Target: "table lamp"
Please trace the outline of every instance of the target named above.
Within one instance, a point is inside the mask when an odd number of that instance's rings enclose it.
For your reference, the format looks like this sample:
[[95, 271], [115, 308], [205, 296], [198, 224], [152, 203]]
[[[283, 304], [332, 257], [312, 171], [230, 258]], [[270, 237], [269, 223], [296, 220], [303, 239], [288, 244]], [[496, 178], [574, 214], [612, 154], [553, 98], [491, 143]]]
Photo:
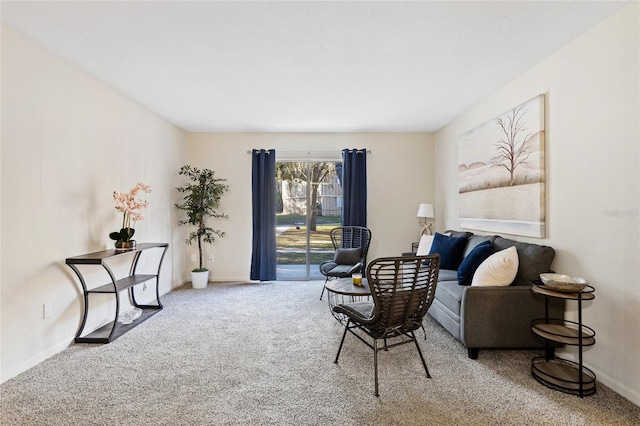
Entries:
[[418, 210], [417, 217], [423, 219], [420, 222], [422, 226], [422, 230], [421, 235], [427, 234], [432, 236], [432, 229], [431, 231], [432, 224], [425, 219], [434, 218], [434, 209], [432, 204], [421, 203]]

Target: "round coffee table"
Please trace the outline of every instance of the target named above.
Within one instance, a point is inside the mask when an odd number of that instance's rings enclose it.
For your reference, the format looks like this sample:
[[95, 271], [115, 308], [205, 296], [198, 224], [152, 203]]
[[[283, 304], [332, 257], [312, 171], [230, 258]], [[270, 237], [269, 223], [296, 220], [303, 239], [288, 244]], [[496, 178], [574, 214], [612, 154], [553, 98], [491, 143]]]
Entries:
[[333, 307], [339, 304], [370, 300], [371, 292], [367, 280], [363, 277], [361, 286], [354, 285], [351, 278], [343, 278], [335, 280], [330, 280], [326, 282], [325, 287], [328, 293], [327, 299], [331, 313], [340, 323], [346, 323], [346, 320], [343, 314], [339, 314], [333, 311]]

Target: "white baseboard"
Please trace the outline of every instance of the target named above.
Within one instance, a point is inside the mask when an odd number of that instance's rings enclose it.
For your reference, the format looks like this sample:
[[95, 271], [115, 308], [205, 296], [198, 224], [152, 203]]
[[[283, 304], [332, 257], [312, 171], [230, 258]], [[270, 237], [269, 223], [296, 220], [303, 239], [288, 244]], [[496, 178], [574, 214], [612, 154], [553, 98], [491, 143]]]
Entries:
[[246, 277], [222, 277], [218, 276], [212, 277], [210, 275], [209, 280], [210, 283], [221, 282], [250, 282], [249, 278], [245, 276]]
[[596, 377], [596, 382], [599, 382], [613, 390], [636, 405], [640, 406], [640, 394], [638, 391], [631, 389], [623, 384], [615, 381], [605, 374], [590, 367], [589, 368], [595, 373]]
[[[216, 277], [209, 276], [209, 283], [222, 282], [248, 282], [259, 283], [259, 280], [250, 280], [247, 276], [241, 277], [228, 277], [214, 276]], [[309, 282], [320, 281], [324, 282], [324, 277], [320, 279], [320, 278], [314, 280], [310, 280]], [[299, 281], [305, 281], [307, 280], [301, 279]], [[297, 280], [292, 280], [295, 281]], [[265, 281], [268, 282], [270, 281]]]
[[172, 284], [170, 290], [169, 290], [166, 292], [161, 294], [165, 294], [169, 292], [174, 290], [179, 287], [190, 281], [190, 280], [185, 278], [185, 279], [180, 280], [177, 282]]
[[[0, 378], [0, 384], [26, 371], [53, 356], [61, 352], [73, 344], [75, 336], [74, 336], [69, 339], [58, 343], [52, 346], [40, 353], [4, 372]], [[162, 295], [167, 293], [189, 281], [186, 279], [173, 284], [169, 290], [161, 294]]]
[[[640, 406], [640, 391], [632, 389], [627, 386], [616, 381], [601, 371], [590, 366], [586, 365], [596, 376], [596, 383], [600, 383], [606, 386], [636, 405]], [[573, 352], [565, 350], [556, 351], [556, 355], [578, 363], [577, 355]]]
[[61, 352], [67, 348], [73, 343], [74, 337], [70, 338], [72, 339], [58, 343], [44, 351], [6, 371], [0, 379], [0, 384], [26, 371], [53, 356]]

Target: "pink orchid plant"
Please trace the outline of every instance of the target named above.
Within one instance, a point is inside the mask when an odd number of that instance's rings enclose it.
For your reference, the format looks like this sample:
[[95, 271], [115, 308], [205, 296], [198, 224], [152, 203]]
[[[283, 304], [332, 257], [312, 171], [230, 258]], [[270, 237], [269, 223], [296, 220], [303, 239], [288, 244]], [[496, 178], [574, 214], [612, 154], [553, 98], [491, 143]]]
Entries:
[[123, 218], [122, 227], [119, 232], [113, 232], [109, 235], [112, 240], [127, 242], [131, 240], [136, 230], [131, 226], [136, 224], [134, 222], [145, 219], [140, 210], [148, 206], [148, 201], [135, 198], [140, 191], [147, 193], [151, 193], [151, 187], [143, 183], [139, 183], [127, 193], [114, 191], [113, 195], [116, 210], [123, 212]]

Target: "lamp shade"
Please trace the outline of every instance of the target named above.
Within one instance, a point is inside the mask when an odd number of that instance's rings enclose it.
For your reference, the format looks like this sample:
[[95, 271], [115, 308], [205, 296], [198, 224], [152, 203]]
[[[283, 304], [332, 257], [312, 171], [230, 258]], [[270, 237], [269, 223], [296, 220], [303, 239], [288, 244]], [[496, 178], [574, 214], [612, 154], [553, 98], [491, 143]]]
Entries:
[[434, 216], [434, 209], [432, 204], [424, 204], [424, 203], [419, 205], [418, 214], [417, 212], [417, 217], [426, 218], [433, 218]]

